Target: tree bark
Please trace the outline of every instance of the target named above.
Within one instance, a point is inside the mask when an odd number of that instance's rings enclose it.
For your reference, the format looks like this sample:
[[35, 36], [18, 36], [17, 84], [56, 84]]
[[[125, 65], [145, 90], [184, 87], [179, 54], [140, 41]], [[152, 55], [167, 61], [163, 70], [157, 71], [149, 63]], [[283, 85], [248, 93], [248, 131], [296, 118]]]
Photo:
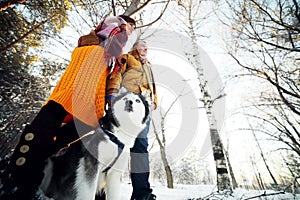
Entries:
[[162, 161], [163, 161], [164, 167], [166, 173], [167, 179], [167, 187], [170, 188], [174, 188], [173, 181], [173, 177], [171, 169], [169, 164], [168, 163], [168, 162], [165, 151], [164, 149], [160, 149]]
[[[152, 121], [153, 126], [154, 128], [154, 132], [155, 136], [160, 148], [160, 153], [163, 165], [164, 165], [164, 167], [167, 179], [167, 187], [170, 188], [174, 188], [173, 181], [174, 183], [173, 178], [172, 171], [169, 164], [167, 157], [167, 155], [165, 149], [165, 145], [164, 128], [164, 121], [165, 117], [164, 117], [162, 117], [161, 122], [162, 127], [161, 128], [162, 135], [163, 139], [161, 140], [158, 134], [158, 133], [157, 129], [153, 120]], [[167, 113], [165, 113], [165, 115], [166, 117]]]
[[215, 163], [217, 175], [217, 185], [218, 191], [229, 190], [231, 190], [231, 188], [229, 176], [227, 168], [225, 156], [223, 150], [223, 145], [219, 136], [219, 134], [216, 128], [210, 128], [210, 132], [211, 140], [212, 143], [213, 155]]
[[[200, 100], [203, 104], [205, 109], [208, 120], [211, 140], [212, 146], [213, 155], [215, 163], [217, 176], [217, 185], [218, 191], [227, 190], [232, 191], [229, 175], [227, 168], [226, 159], [224, 153], [224, 148], [218, 131], [216, 118], [212, 110], [213, 104], [214, 104], [214, 100], [210, 94], [208, 86], [207, 81], [203, 72], [203, 67], [201, 63], [200, 50], [198, 46], [198, 42], [195, 25], [196, 24], [195, 17], [192, 12], [194, 8], [193, 1], [187, 1], [186, 6], [184, 1], [182, 5], [187, 13], [188, 17], [187, 22], [188, 34], [191, 39], [192, 47], [192, 53], [188, 54], [188, 58], [191, 64], [197, 72], [197, 76], [199, 83], [199, 89], [203, 96]], [[223, 97], [224, 95], [220, 94], [216, 99]], [[201, 2], [197, 5], [200, 6]]]

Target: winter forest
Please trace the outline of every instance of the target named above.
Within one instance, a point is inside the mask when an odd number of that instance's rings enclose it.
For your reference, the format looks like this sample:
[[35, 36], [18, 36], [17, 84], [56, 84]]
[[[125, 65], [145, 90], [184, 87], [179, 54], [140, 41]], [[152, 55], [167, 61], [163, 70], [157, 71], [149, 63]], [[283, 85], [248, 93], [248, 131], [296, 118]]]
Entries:
[[[0, 170], [2, 171], [26, 123], [30, 122], [48, 97], [71, 60], [71, 53], [76, 46], [79, 37], [88, 33], [93, 29], [107, 16], [128, 15], [137, 20], [137, 26], [123, 51], [128, 51], [136, 40], [142, 39], [147, 42], [149, 50], [148, 58], [152, 65], [155, 80], [158, 88], [159, 106], [152, 114], [153, 118], [149, 135], [149, 146], [151, 166], [151, 183], [154, 189], [187, 194], [183, 199], [300, 199], [300, 0], [96, 0], [53, 0], [0, 0], [0, 86], [1, 90], [0, 103]], [[188, 186], [199, 191], [195, 196], [189, 191]], [[124, 173], [123, 182], [129, 182], [128, 173]], [[169, 198], [160, 196], [158, 191], [158, 199], [165, 200]], [[209, 189], [199, 190], [206, 185]]]

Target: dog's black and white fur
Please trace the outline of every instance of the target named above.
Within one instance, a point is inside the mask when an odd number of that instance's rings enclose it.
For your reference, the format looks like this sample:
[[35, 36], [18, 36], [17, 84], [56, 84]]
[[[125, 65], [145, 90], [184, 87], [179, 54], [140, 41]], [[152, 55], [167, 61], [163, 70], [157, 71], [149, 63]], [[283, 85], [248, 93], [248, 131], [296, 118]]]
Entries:
[[[104, 190], [106, 195], [106, 199], [111, 200], [118, 200], [120, 195], [120, 190], [121, 176], [128, 164], [129, 150], [134, 144], [136, 138], [141, 131], [145, 128], [149, 115], [149, 107], [146, 95], [137, 94], [123, 90], [115, 99], [111, 107], [111, 112], [104, 117], [103, 126], [90, 132], [91, 134], [70, 146], [63, 155], [52, 157], [48, 162], [45, 172], [45, 177], [40, 188], [47, 196], [56, 200], [93, 200], [97, 194]], [[74, 131], [74, 126], [68, 125], [63, 131]], [[88, 131], [88, 129], [84, 130], [84, 127], [80, 126], [83, 130], [79, 131]]]

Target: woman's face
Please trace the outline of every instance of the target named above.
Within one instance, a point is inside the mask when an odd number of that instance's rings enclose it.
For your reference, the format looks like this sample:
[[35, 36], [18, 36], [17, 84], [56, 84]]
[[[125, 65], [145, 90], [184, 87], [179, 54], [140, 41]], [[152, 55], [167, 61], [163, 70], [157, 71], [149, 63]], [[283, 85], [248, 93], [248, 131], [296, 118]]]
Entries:
[[127, 35], [131, 35], [131, 34], [135, 28], [135, 25], [132, 23], [128, 22], [126, 25], [126, 31]]

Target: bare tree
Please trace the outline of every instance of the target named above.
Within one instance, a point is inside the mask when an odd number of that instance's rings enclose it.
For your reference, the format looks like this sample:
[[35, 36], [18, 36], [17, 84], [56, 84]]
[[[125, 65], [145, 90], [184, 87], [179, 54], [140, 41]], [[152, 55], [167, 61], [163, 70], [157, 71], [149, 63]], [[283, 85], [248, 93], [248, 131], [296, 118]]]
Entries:
[[300, 157], [300, 131], [299, 127], [300, 117], [300, 84], [299, 80], [300, 74], [299, 62], [300, 42], [300, 24], [299, 1], [293, 0], [282, 1], [278, 0], [275, 1], [271, 0], [262, 1], [258, 0], [239, 0], [237, 1], [226, 1], [231, 11], [231, 15], [226, 14], [230, 22], [228, 24], [232, 30], [233, 38], [228, 45], [229, 49], [229, 53], [244, 70], [240, 76], [241, 78], [249, 76], [253, 77], [255, 81], [259, 81], [263, 87], [259, 88], [255, 99], [251, 103], [251, 110], [247, 110], [248, 116], [251, 116], [252, 129], [256, 132], [264, 133], [268, 137], [283, 144], [285, 149]]
[[200, 100], [203, 104], [203, 108], [205, 109], [209, 124], [210, 137], [211, 139], [213, 154], [215, 162], [217, 175], [217, 185], [218, 191], [227, 190], [231, 191], [232, 190], [230, 181], [229, 172], [227, 168], [227, 163], [225, 155], [224, 148], [219, 132], [216, 119], [215, 114], [212, 109], [216, 100], [217, 100], [225, 96], [221, 91], [217, 97], [212, 97], [209, 90], [208, 86], [207, 81], [203, 72], [203, 66], [201, 65], [200, 50], [198, 46], [199, 35], [196, 30], [200, 27], [201, 23], [209, 16], [209, 12], [207, 15], [200, 18], [198, 14], [202, 5], [203, 1], [197, 1], [190, 0], [186, 1], [179, 1], [178, 3], [182, 10], [180, 14], [186, 17], [186, 21], [183, 22], [186, 26], [186, 33], [191, 40], [192, 46], [192, 51], [186, 55], [192, 65], [196, 71], [199, 83], [199, 88], [203, 96]]
[[165, 125], [166, 123], [166, 119], [170, 111], [180, 96], [176, 98], [175, 99], [170, 105], [168, 109], [164, 112], [162, 111], [164, 110], [160, 110], [160, 125], [158, 129], [156, 125], [155, 126], [155, 122], [153, 118], [152, 123], [154, 130], [155, 137], [160, 149], [160, 153], [167, 179], [167, 187], [170, 188], [174, 188], [172, 171], [167, 157], [166, 148], [167, 142], [165, 133], [166, 129]]
[[[131, 1], [123, 0], [107, 0], [99, 1], [95, 0], [89, 1], [70, 1], [71, 7], [71, 11], [72, 15], [69, 15], [68, 20], [69, 29], [67, 33], [65, 31], [64, 35], [59, 35], [56, 37], [49, 40], [52, 48], [59, 48], [59, 51], [53, 51], [53, 49], [49, 50], [49, 48], [43, 49], [43, 53], [50, 54], [53, 58], [53, 56], [61, 59], [65, 59], [58, 52], [64, 51], [70, 53], [77, 44], [77, 39], [82, 35], [88, 34], [90, 30], [94, 29], [105, 17], [109, 16], [120, 15], [124, 14], [132, 17], [136, 20], [137, 24], [137, 30], [140, 30], [146, 27], [148, 27], [158, 22], [163, 16], [168, 7], [171, 0], [166, 1], [154, 0], [129, 0]], [[156, 4], [161, 4], [163, 9], [159, 12], [157, 12], [157, 16], [153, 19], [149, 19], [149, 16], [144, 16], [144, 11], [149, 7]]]
[[[0, 138], [1, 142], [0, 155], [6, 155], [10, 149], [14, 147], [23, 124], [31, 120], [34, 115], [41, 105], [50, 90], [49, 80], [47, 76], [43, 77], [30, 74], [30, 70], [33, 62], [37, 60], [40, 56], [32, 54], [32, 49], [37, 48], [42, 46], [45, 40], [47, 35], [55, 36], [65, 24], [67, 16], [67, 6], [65, 1], [50, 1], [39, 0], [35, 1], [26, 1], [20, 4], [20, 1], [1, 1], [1, 6], [8, 3], [17, 5], [11, 6], [4, 10], [0, 11], [0, 62], [0, 87], [1, 95], [0, 106], [1, 110], [0, 114], [1, 130]], [[46, 66], [52, 66], [52, 63], [47, 62]], [[39, 63], [43, 63], [42, 58]], [[58, 66], [56, 62], [53, 66]]]
[[[262, 179], [261, 174], [257, 168], [256, 163], [256, 162], [253, 157], [250, 157], [251, 164], [253, 169], [254, 173], [255, 180], [258, 185], [258, 189], [262, 190], [266, 189], [265, 186], [265, 184], [263, 180]], [[253, 183], [253, 188], [255, 189], [257, 188]]]
[[[270, 167], [267, 162], [267, 160], [264, 154], [260, 144], [256, 135], [253, 129], [254, 128], [250, 128], [253, 136], [257, 144], [260, 154], [261, 157], [267, 170], [275, 185], [277, 186], [278, 184], [272, 172], [271, 171]], [[248, 125], [251, 127], [251, 124]]]

